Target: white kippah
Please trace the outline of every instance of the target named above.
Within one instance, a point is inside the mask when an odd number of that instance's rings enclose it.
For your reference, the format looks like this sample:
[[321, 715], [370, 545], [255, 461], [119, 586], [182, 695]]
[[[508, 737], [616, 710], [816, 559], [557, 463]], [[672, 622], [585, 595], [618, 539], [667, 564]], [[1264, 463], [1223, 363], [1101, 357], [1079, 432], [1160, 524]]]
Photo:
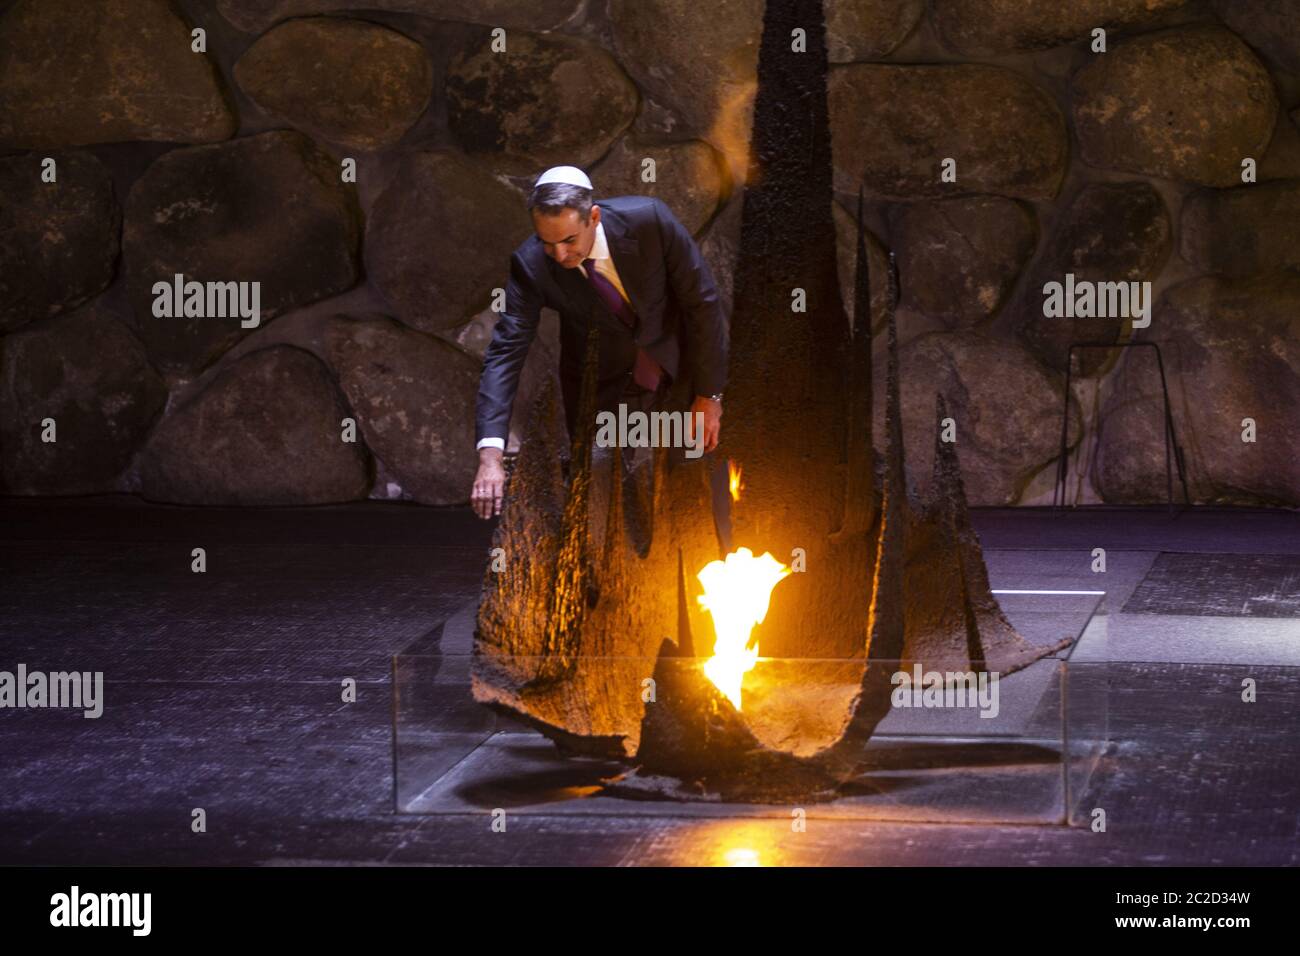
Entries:
[[593, 189], [591, 181], [585, 173], [577, 167], [565, 165], [552, 167], [543, 172], [536, 182], [534, 187], [549, 183], [557, 182], [580, 186], [589, 189]]

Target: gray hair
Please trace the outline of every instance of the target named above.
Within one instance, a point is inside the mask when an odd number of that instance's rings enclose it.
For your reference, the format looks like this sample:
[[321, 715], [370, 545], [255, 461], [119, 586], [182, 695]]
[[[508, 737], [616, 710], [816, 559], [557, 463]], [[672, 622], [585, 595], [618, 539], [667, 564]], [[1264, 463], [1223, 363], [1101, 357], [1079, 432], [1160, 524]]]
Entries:
[[561, 213], [564, 208], [576, 210], [584, 225], [588, 223], [593, 200], [593, 190], [573, 184], [553, 182], [543, 184], [534, 188], [528, 202], [528, 210], [538, 209], [543, 215], [556, 215]]

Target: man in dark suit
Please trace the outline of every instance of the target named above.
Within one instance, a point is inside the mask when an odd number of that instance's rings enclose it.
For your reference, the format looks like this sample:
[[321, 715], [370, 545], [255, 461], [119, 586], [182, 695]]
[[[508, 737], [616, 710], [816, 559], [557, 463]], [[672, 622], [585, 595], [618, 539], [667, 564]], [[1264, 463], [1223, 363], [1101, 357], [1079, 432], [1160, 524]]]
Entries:
[[560, 379], [569, 433], [574, 434], [587, 335], [593, 322], [601, 327], [596, 411], [615, 411], [620, 403], [644, 410], [661, 405], [670, 383], [683, 377], [693, 396], [688, 422], [703, 421], [702, 450], [711, 452], [719, 438], [722, 394], [725, 385], [729, 331], [712, 277], [696, 243], [664, 202], [651, 197], [623, 196], [593, 204], [591, 181], [576, 167], [564, 166], [548, 169], [536, 182], [528, 203], [536, 232], [512, 253], [505, 306], [486, 352], [477, 403], [476, 433], [480, 461], [470, 500], [482, 519], [499, 513], [505, 479], [502, 458], [519, 377], [545, 305], [560, 313]]

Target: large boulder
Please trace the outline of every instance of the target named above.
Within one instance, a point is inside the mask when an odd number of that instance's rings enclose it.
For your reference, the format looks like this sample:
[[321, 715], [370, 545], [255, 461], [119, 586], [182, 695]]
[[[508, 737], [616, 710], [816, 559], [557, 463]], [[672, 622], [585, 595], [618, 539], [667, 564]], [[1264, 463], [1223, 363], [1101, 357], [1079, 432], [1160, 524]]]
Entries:
[[[1045, 286], [1052, 282], [1066, 286], [1068, 274], [1073, 274], [1076, 289], [1079, 282], [1112, 283], [1153, 282], [1157, 279], [1171, 251], [1173, 226], [1161, 195], [1145, 182], [1095, 183], [1085, 186], [1059, 216], [1040, 258], [1036, 261], [1014, 305], [1013, 323], [1022, 342], [1047, 366], [1063, 372], [1066, 368], [1069, 346], [1074, 342], [1115, 343], [1132, 318], [1115, 314], [1086, 317], [1045, 314]], [[1109, 361], [1107, 350], [1091, 349], [1076, 352], [1075, 374], [1092, 375]]]
[[1038, 231], [1033, 209], [1016, 201], [998, 197], [982, 196], [892, 206], [889, 213], [890, 230], [897, 256], [902, 306], [940, 319], [950, 326], [972, 326], [992, 316], [1001, 306], [1036, 247]]
[[1263, 53], [1283, 70], [1300, 74], [1300, 6], [1292, 0], [1212, 0], [1214, 11], [1230, 28], [1243, 37], [1255, 48]]
[[[1198, 503], [1300, 506], [1300, 371], [1300, 275], [1286, 271], [1242, 279], [1200, 277], [1170, 288], [1163, 297], [1151, 325], [1138, 338], [1157, 342], [1161, 348], [1178, 442], [1184, 447], [1191, 497]], [[1105, 501], [1125, 504], [1163, 502], [1166, 495], [1163, 396], [1155, 363], [1148, 349], [1130, 350], [1117, 370], [1105, 400], [1093, 481]], [[1243, 441], [1247, 418], [1254, 420], [1255, 442]], [[1175, 496], [1182, 497], [1174, 469]]]
[[829, 61], [835, 63], [869, 60], [886, 56], [895, 50], [909, 35], [919, 20], [924, 9], [924, 0], [825, 0], [826, 44]]
[[189, 282], [259, 282], [261, 324], [290, 309], [340, 293], [354, 286], [360, 277], [360, 210], [354, 187], [341, 182], [337, 164], [303, 135], [294, 131], [273, 131], [223, 144], [174, 150], [157, 159], [133, 186], [126, 203], [123, 251], [128, 296], [137, 330], [159, 369], [180, 375], [193, 375], [249, 332], [238, 317], [155, 317], [155, 282], [172, 283], [176, 273]]
[[748, 173], [753, 99], [757, 84], [758, 49], [762, 31], [764, 0], [713, 0], [707, 4], [689, 0], [609, 0], [607, 8], [616, 56], [646, 97], [672, 111], [674, 135], [702, 137], [725, 155], [734, 182], [743, 183]]
[[250, 353], [218, 370], [200, 394], [169, 412], [156, 429], [137, 461], [143, 497], [150, 500], [180, 504], [244, 506], [321, 504], [366, 498], [371, 482], [369, 456], [363, 444], [344, 440], [344, 419], [353, 417], [325, 366], [309, 352], [290, 346], [276, 346]]
[[258, 39], [234, 65], [233, 75], [240, 88], [261, 107], [316, 138], [370, 152], [395, 145], [420, 116], [429, 100], [432, 82], [431, 64], [421, 44], [394, 30], [371, 23], [340, 17], [289, 20]]
[[[116, 478], [131, 458], [167, 399], [167, 387], [148, 364], [142, 344], [109, 312], [94, 304], [28, 327], [0, 340], [0, 486], [9, 494], [92, 494], [116, 491]], [[55, 442], [42, 441], [46, 419], [53, 419]]]
[[534, 177], [543, 169], [558, 164], [587, 167], [602, 156], [636, 116], [639, 93], [617, 62], [597, 45], [567, 36], [518, 32], [507, 35], [508, 54], [496, 53], [488, 42], [456, 54], [448, 64], [445, 82], [449, 128], [464, 152], [502, 174]]
[[1226, 190], [1201, 190], [1184, 200], [1181, 217], [1180, 242], [1182, 256], [1200, 271], [1240, 276], [1283, 268], [1300, 268], [1300, 178], [1248, 185]]
[[1147, 34], [1118, 45], [1077, 72], [1071, 80], [1071, 105], [1082, 157], [1089, 165], [1220, 187], [1240, 184], [1243, 158], [1260, 158], [1271, 139], [1279, 102], [1268, 70], [1238, 36], [1216, 25], [1196, 25]]
[[951, 51], [970, 56], [984, 56], [1044, 49], [1088, 38], [1096, 27], [1112, 31], [1144, 25], [1164, 13], [1184, 5], [1186, 0], [1002, 0], [930, 0], [930, 19], [942, 44]]
[[[605, 158], [589, 171], [595, 191], [596, 203], [601, 198], [628, 194], [652, 196], [663, 200], [692, 235], [699, 233], [718, 208], [728, 188], [724, 166], [715, 150], [701, 140], [662, 144], [644, 143], [624, 135]], [[654, 181], [643, 181], [646, 159], [654, 160]]]
[[366, 0], [362, 3], [352, 0], [218, 0], [217, 8], [228, 21], [244, 32], [260, 33], [281, 20], [308, 15], [365, 9], [418, 14], [442, 20], [471, 22], [509, 29], [546, 30], [557, 27], [572, 16], [581, 4], [581, 0], [528, 0], [527, 4], [516, 0]]
[[[1022, 347], [968, 331], [927, 333], [911, 340], [899, 350], [900, 384], [906, 467], [910, 482], [922, 487], [932, 476], [936, 435], [936, 393], [942, 393], [955, 424], [955, 444], [968, 499], [972, 505], [1005, 505], [1015, 503], [1034, 475], [1059, 456], [1064, 381], [1042, 368]], [[880, 352], [873, 373], [874, 444], [883, 454], [885, 443], [884, 417], [886, 376], [885, 353]], [[1078, 406], [1071, 397], [1067, 442], [1072, 447], [1078, 440], [1081, 425]]]
[[30, 154], [0, 158], [0, 333], [11, 331], [32, 321], [72, 309], [108, 287], [113, 280], [119, 248], [121, 214], [108, 170], [91, 154], [80, 150], [50, 155], [55, 161], [56, 182], [42, 181], [44, 155]]
[[215, 67], [207, 55], [192, 52], [190, 29], [169, 0], [16, 0], [0, 18], [0, 148], [37, 149], [139, 140], [204, 144], [227, 139], [235, 133], [237, 121]]
[[367, 315], [355, 318], [337, 316], [326, 329], [325, 348], [340, 385], [354, 412], [367, 445], [410, 498], [425, 504], [440, 505], [461, 504], [467, 502], [477, 467], [475, 444], [475, 406], [481, 363], [468, 353], [439, 338], [408, 329], [383, 315]]
[[[827, 85], [837, 191], [855, 195], [860, 182], [876, 197], [909, 200], [986, 193], [1026, 199], [1052, 199], [1060, 187], [1070, 150], [1064, 117], [1049, 94], [1008, 69], [982, 65], [889, 65], [867, 64], [832, 68]], [[956, 182], [942, 181], [943, 163], [948, 159], [956, 160]]]
[[476, 164], [453, 152], [409, 153], [401, 159], [388, 187], [372, 204], [366, 228], [365, 253], [367, 274], [401, 322], [421, 331], [443, 331], [458, 327], [490, 302], [494, 288], [505, 288], [512, 252], [534, 231], [523, 197]]

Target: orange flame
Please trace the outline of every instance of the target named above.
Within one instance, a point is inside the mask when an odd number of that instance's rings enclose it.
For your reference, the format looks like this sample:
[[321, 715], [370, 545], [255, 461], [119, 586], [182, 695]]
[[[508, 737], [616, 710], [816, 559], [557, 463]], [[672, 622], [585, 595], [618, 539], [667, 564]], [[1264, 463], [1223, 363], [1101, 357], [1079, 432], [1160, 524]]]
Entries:
[[749, 647], [752, 629], [763, 621], [769, 608], [771, 591], [791, 570], [768, 553], [756, 558], [748, 548], [742, 547], [726, 556], [725, 561], [715, 560], [706, 565], [697, 575], [705, 592], [696, 599], [712, 616], [715, 634], [714, 655], [704, 666], [704, 672], [739, 711], [742, 707], [741, 690], [744, 675], [754, 667], [759, 655], [758, 646]]
[[741, 481], [741, 477], [742, 469], [732, 460], [728, 458], [729, 486], [732, 501], [738, 501], [743, 485]]

